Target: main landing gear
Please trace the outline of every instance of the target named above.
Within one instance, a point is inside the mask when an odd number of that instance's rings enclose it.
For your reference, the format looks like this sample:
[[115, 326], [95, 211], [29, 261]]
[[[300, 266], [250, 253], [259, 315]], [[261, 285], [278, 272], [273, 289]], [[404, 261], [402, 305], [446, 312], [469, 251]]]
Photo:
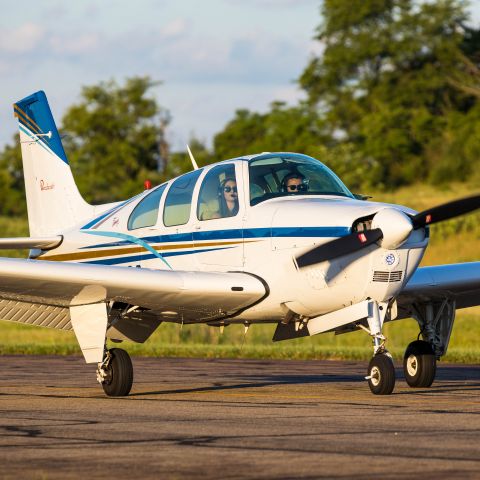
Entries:
[[434, 380], [436, 372], [436, 357], [432, 345], [426, 341], [418, 340], [409, 344], [405, 352], [403, 364], [403, 368], [406, 381], [410, 387], [419, 388], [426, 388], [431, 386]]
[[436, 372], [436, 363], [447, 351], [454, 322], [456, 310], [455, 300], [446, 299], [420, 304], [414, 304], [410, 313], [414, 319], [418, 322], [423, 340], [418, 340], [410, 343], [405, 352], [403, 365], [405, 378], [409, 386], [415, 388], [427, 388], [431, 386], [435, 378]]
[[105, 350], [104, 361], [98, 364], [97, 373], [97, 380], [102, 386], [105, 393], [109, 396], [126, 396], [130, 392], [133, 382], [133, 366], [129, 355], [125, 350], [118, 348], [114, 348], [109, 350]]

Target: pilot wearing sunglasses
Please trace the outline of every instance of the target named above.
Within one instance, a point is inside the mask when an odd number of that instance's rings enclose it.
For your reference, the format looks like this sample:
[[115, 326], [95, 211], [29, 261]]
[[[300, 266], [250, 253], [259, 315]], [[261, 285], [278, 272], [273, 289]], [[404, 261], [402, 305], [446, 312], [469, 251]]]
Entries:
[[308, 190], [308, 181], [302, 174], [298, 173], [290, 173], [285, 176], [282, 181], [282, 191], [291, 194], [297, 194], [309, 191]]

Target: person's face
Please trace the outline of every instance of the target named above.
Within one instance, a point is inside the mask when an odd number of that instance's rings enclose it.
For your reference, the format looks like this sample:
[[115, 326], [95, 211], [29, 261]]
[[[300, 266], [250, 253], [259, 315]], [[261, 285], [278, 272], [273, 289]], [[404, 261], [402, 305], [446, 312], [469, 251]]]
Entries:
[[288, 193], [296, 193], [300, 191], [298, 188], [299, 185], [302, 185], [302, 179], [298, 178], [291, 178], [289, 179], [288, 179], [286, 184]]
[[227, 202], [236, 202], [238, 198], [237, 185], [235, 181], [231, 180], [230, 180], [225, 183], [225, 184], [223, 188], [223, 193], [224, 197]]

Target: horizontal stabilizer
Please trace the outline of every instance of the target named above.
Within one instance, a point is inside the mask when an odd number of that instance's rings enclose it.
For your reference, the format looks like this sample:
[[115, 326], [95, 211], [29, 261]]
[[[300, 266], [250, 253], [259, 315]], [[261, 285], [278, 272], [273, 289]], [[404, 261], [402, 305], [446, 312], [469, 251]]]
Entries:
[[58, 236], [44, 237], [22, 237], [4, 238], [0, 238], [0, 249], [35, 249], [48, 250], [53, 249], [57, 247], [61, 244], [63, 240], [63, 236], [59, 235]]

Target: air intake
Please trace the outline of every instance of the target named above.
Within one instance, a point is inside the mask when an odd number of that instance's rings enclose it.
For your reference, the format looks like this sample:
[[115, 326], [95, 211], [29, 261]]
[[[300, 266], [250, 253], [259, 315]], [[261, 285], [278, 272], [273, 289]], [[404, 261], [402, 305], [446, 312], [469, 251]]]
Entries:
[[394, 271], [390, 272], [386, 271], [374, 271], [373, 277], [373, 281], [376, 282], [382, 282], [386, 283], [391, 282], [400, 282], [402, 279], [402, 271]]

